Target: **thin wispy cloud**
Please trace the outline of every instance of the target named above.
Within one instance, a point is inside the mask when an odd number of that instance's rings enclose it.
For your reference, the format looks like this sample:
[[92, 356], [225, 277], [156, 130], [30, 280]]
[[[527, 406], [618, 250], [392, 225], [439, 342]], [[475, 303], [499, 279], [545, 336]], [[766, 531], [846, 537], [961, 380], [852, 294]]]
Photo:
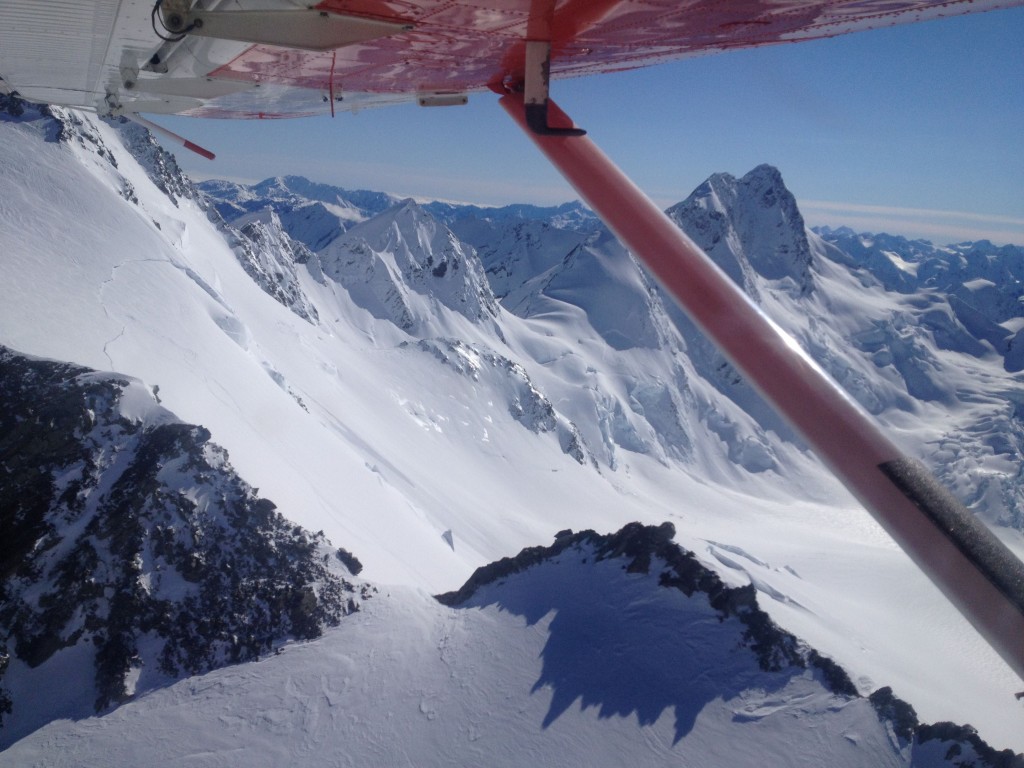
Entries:
[[1024, 217], [985, 214], [968, 211], [956, 211], [811, 200], [802, 200], [798, 203], [808, 225], [847, 226], [859, 231], [884, 232], [912, 238], [923, 238], [939, 243], [946, 243], [986, 239], [998, 244], [1024, 244]]
[[1024, 227], [1024, 218], [1018, 217], [991, 215], [972, 212], [953, 211], [903, 207], [859, 204], [812, 200], [800, 200], [802, 210], [814, 209], [821, 210], [851, 212], [859, 214], [874, 214], [907, 218], [933, 218], [965, 220], [988, 223], [1007, 224], [1019, 227]]

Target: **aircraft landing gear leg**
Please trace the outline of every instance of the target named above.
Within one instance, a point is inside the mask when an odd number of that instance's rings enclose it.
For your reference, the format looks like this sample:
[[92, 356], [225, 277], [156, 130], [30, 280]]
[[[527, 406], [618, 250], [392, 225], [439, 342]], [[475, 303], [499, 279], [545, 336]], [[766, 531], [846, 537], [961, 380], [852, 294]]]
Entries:
[[[576, 133], [554, 135], [531, 129], [523, 96], [512, 93], [501, 98], [501, 105], [600, 217], [646, 266], [699, 326], [805, 439], [854, 495], [1023, 680], [1024, 676], [1024, 565], [993, 534], [943, 488], [920, 463], [905, 457], [866, 414], [702, 252], [696, 245], [587, 138]], [[559, 126], [573, 123], [544, 93], [545, 110]]]

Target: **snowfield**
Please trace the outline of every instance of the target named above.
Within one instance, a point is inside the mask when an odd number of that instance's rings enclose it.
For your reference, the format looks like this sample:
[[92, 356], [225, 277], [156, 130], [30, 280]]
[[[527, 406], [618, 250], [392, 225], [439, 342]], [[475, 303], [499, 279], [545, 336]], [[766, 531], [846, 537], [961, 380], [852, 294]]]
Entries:
[[931, 744], [904, 745], [865, 699], [849, 699], [827, 690], [818, 671], [791, 669], [763, 671], [748, 648], [739, 646], [742, 627], [735, 617], [722, 621], [700, 591], [693, 597], [657, 586], [658, 561], [649, 574], [626, 572], [628, 558], [595, 559], [595, 546], [582, 544], [480, 590], [464, 607], [446, 608], [422, 592], [404, 586], [366, 602], [365, 610], [315, 642], [284, 647], [279, 655], [183, 681], [98, 718], [48, 725], [0, 756], [0, 765], [175, 764], [293, 766], [592, 765], [705, 765], [870, 766], [927, 765]]
[[[286, 645], [280, 654], [152, 689], [97, 717], [87, 703], [8, 747], [0, 765], [162, 764], [245, 765], [624, 765], [933, 765], [940, 759], [922, 745], [914, 755], [884, 728], [865, 699], [837, 700], [811, 672], [773, 676], [728, 653], [716, 622], [691, 615], [697, 608], [610, 563], [556, 562], [518, 580], [504, 597], [449, 609], [429, 596], [458, 589], [477, 567], [551, 540], [561, 529], [615, 531], [630, 521], [675, 524], [675, 540], [733, 586], [754, 585], [760, 605], [780, 626], [846, 668], [861, 695], [889, 685], [926, 722], [970, 723], [994, 748], [1024, 751], [1024, 706], [1012, 696], [1024, 686], [882, 531], [685, 321], [614, 241], [597, 231], [494, 219], [486, 245], [480, 218], [461, 224], [410, 200], [375, 212], [344, 201], [320, 202], [347, 230], [320, 247], [296, 242], [303, 230], [324, 239], [322, 219], [289, 237], [287, 211], [246, 218], [233, 230], [159, 152], [133, 157], [148, 140], [133, 129], [63, 112], [59, 122], [31, 111], [0, 121], [0, 343], [18, 352], [136, 377], [178, 420], [206, 427], [240, 476], [289, 519], [356, 554], [381, 594], [315, 642]], [[831, 233], [809, 233], [770, 172], [717, 183], [698, 203], [723, 254], [772, 318], [784, 327], [915, 455], [922, 457], [1019, 554], [1024, 553], [1021, 443], [1024, 389], [1011, 338], [1015, 320], [954, 312], [935, 286], [893, 293]], [[918, 257], [882, 244], [881, 258], [902, 280], [923, 279]], [[966, 276], [964, 295], [1008, 284], [1009, 276]], [[37, 711], [65, 672], [57, 671], [28, 695]], [[768, 223], [772, 232], [766, 256], [746, 242]], [[703, 698], [684, 697], [698, 679]]]

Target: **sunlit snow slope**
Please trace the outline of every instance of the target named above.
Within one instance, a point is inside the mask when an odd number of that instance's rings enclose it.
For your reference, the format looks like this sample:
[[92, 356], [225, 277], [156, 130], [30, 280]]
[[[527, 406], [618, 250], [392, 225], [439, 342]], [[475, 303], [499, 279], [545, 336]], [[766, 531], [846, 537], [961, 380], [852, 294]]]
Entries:
[[[675, 522], [678, 540], [735, 584], [753, 583], [776, 621], [848, 668], [862, 693], [887, 684], [925, 719], [972, 723], [992, 745], [1024, 750], [1024, 709], [1013, 698], [1019, 682], [869, 518], [700, 339], [614, 241], [589, 223], [578, 231], [514, 219], [494, 223], [495, 239], [483, 243], [480, 222], [444, 221], [410, 200], [378, 212], [335, 201], [322, 204], [346, 229], [327, 239], [320, 219], [306, 245], [291, 240], [287, 213], [251, 206], [235, 229], [227, 225], [138, 131], [63, 113], [59, 122], [32, 111], [0, 123], [0, 342], [17, 351], [130, 375], [158, 391], [162, 404], [185, 422], [203, 425], [226, 450], [236, 471], [287, 517], [357, 553], [369, 581], [434, 592], [456, 589], [477, 566], [551, 538], [560, 528], [615, 530], [628, 521]], [[991, 520], [1020, 523], [1020, 379], [1009, 352], [983, 345], [971, 355], [939, 334], [917, 333], [914, 320], [927, 311], [939, 330], [960, 331], [932, 293], [903, 295], [896, 305], [871, 275], [842, 263], [836, 247], [805, 231], [797, 210], [773, 204], [785, 188], [767, 169], [743, 181], [761, 207], [746, 205], [733, 221], [721, 185], [693, 205], [707, 212], [709, 251], [755, 292], [767, 312], [785, 325], [914, 453], [955, 468], [948, 479]], [[774, 240], [767, 256], [751, 238], [768, 227]], [[850, 354], [850, 339], [867, 339], [874, 351]], [[1022, 552], [1019, 530], [1001, 528], [1011, 546]], [[123, 145], [126, 140], [146, 162], [141, 167]]]
[[611, 536], [563, 532], [549, 548], [534, 548], [484, 570], [462, 591], [440, 597], [451, 609], [422, 593], [402, 587], [364, 603], [364, 609], [313, 643], [290, 647], [264, 660], [186, 680], [125, 705], [104, 717], [49, 725], [0, 755], [0, 764], [44, 764], [49, 766], [167, 764], [274, 766], [614, 765], [817, 766], [878, 768], [889, 766], [1019, 765], [1009, 753], [1000, 754], [957, 726], [919, 727], [911, 710], [882, 692], [870, 699], [849, 696], [850, 681], [835, 667], [778, 630], [753, 603], [754, 588], [731, 589], [664, 539], [673, 535], [672, 525], [644, 529], [634, 524]]

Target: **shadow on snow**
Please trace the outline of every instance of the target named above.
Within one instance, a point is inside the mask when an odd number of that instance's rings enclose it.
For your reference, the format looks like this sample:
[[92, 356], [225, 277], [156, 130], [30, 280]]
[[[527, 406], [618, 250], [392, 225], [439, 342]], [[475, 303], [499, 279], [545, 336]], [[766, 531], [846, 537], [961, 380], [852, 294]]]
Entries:
[[555, 613], [548, 626], [548, 639], [541, 653], [543, 668], [531, 692], [551, 688], [553, 698], [542, 724], [547, 729], [578, 699], [583, 710], [596, 706], [600, 718], [636, 716], [641, 726], [654, 725], [668, 708], [675, 711], [674, 744], [689, 733], [706, 705], [718, 699], [729, 701], [747, 690], [774, 691], [783, 687], [798, 669], [790, 668], [775, 673], [763, 672], [754, 653], [743, 644], [744, 625], [734, 616], [721, 620], [702, 592], [689, 597], [678, 590], [659, 587], [656, 574], [626, 573], [624, 559], [616, 558], [587, 564], [588, 554], [576, 550], [563, 553], [556, 559], [481, 588], [464, 607], [494, 606], [523, 617], [530, 626]]

